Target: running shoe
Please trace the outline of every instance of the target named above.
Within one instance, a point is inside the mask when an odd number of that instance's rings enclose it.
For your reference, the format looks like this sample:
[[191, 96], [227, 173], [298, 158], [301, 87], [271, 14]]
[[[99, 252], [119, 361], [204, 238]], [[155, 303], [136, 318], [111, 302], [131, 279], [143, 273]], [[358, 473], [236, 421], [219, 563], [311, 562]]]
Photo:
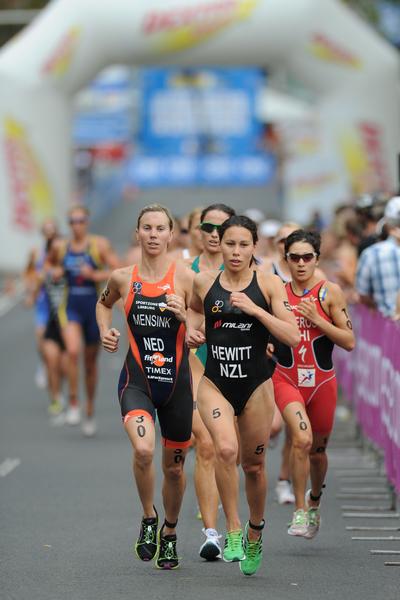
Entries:
[[244, 552], [243, 543], [243, 535], [242, 530], [231, 531], [226, 533], [225, 543], [223, 553], [223, 560], [226, 562], [235, 562], [244, 560], [246, 557]]
[[162, 533], [164, 526], [158, 531], [158, 549], [155, 561], [156, 566], [158, 569], [169, 570], [177, 569], [179, 566], [179, 559], [176, 546], [177, 544], [177, 538], [176, 534], [165, 535]]
[[303, 509], [299, 509], [293, 513], [293, 517], [288, 529], [288, 534], [292, 536], [298, 536], [305, 537], [308, 530], [307, 514]]
[[143, 516], [141, 523], [140, 533], [135, 545], [135, 552], [139, 559], [143, 561], [149, 561], [153, 559], [157, 551], [157, 539], [158, 519], [158, 515], [154, 506], [156, 517], [144, 518]]
[[249, 523], [247, 523], [245, 529], [245, 538], [244, 545], [245, 559], [240, 561], [240, 565], [239, 565], [241, 572], [245, 575], [250, 576], [256, 573], [260, 566], [262, 559], [262, 536], [261, 531], [259, 539], [255, 541], [249, 540], [248, 533]]
[[60, 398], [53, 398], [48, 407], [48, 413], [50, 417], [54, 417], [62, 413], [63, 409], [63, 403], [62, 403]]
[[211, 528], [204, 529], [203, 527], [202, 531], [206, 536], [206, 540], [200, 548], [199, 553], [200, 557], [201, 557], [208, 561], [212, 561], [221, 558], [221, 548], [219, 540], [221, 536], [218, 533], [215, 529]]
[[278, 480], [275, 490], [278, 504], [282, 505], [285, 504], [295, 504], [295, 497], [292, 490], [292, 487], [289, 481], [285, 480]]
[[69, 425], [74, 426], [79, 424], [81, 420], [81, 415], [80, 408], [77, 406], [71, 406], [67, 409], [65, 417], [65, 422]]
[[85, 437], [92, 437], [96, 434], [97, 430], [97, 427], [96, 422], [93, 417], [91, 417], [85, 419], [82, 424], [82, 431]]
[[321, 523], [320, 507], [310, 507], [309, 504], [311, 490], [308, 490], [305, 497], [307, 509], [307, 517], [308, 523], [307, 532], [305, 536], [308, 539], [312, 539], [316, 536], [319, 531]]

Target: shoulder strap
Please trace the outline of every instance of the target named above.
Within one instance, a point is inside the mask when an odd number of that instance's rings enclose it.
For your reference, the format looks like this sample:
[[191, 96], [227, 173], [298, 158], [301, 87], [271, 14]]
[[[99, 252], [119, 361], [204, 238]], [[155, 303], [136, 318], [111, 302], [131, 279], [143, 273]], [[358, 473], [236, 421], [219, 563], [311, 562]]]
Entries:
[[100, 255], [99, 246], [98, 248], [97, 238], [94, 236], [90, 236], [89, 239], [89, 245], [88, 252], [92, 258], [97, 267], [100, 268], [100, 267], [102, 263]]
[[195, 272], [198, 273], [200, 272], [199, 265], [200, 256], [196, 256], [191, 265], [191, 269]]

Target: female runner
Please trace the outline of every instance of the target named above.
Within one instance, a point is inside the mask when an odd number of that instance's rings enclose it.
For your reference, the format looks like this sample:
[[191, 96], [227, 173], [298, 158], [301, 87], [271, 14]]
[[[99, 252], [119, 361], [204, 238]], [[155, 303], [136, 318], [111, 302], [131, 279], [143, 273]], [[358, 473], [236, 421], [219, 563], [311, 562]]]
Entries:
[[[258, 272], [254, 267], [254, 254], [258, 231], [254, 222], [243, 216], [231, 216], [218, 229], [225, 271], [200, 273], [195, 278], [187, 338], [189, 346], [198, 345], [201, 340], [200, 325], [205, 317], [205, 340], [207, 344], [207, 357], [205, 371], [198, 388], [198, 405], [201, 416], [213, 439], [216, 455], [216, 479], [226, 518], [227, 533], [222, 557], [228, 562], [240, 561], [240, 569], [246, 575], [253, 575], [260, 566], [262, 555], [261, 533], [264, 526], [264, 513], [266, 493], [265, 456], [274, 409], [274, 400], [269, 380], [275, 367], [265, 354], [270, 334], [292, 347], [301, 340], [294, 317], [289, 308], [283, 283], [277, 276]], [[242, 467], [245, 474], [247, 500], [250, 513], [244, 540], [238, 512], [238, 499], [239, 485], [237, 463], [238, 441], [235, 426], [235, 416], [237, 417]]]
[[[169, 211], [160, 205], [149, 205], [140, 212], [137, 225], [137, 235], [141, 248], [141, 261], [135, 266], [114, 270], [97, 305], [97, 317], [103, 348], [112, 353], [118, 349], [119, 332], [112, 325], [112, 306], [122, 297], [125, 307], [130, 345], [119, 382], [119, 399], [124, 426], [133, 447], [133, 472], [143, 509], [140, 533], [135, 546], [137, 556], [145, 562], [154, 558], [159, 569], [175, 569], [180, 565], [176, 547], [176, 527], [185, 487], [184, 462], [191, 438], [193, 403], [187, 350], [185, 346], [185, 329], [186, 309], [191, 293], [193, 274], [183, 265], [177, 264], [166, 255], [172, 236], [173, 221]], [[163, 498], [165, 517], [162, 527], [158, 532], [158, 516], [154, 505], [155, 471], [153, 462], [155, 446], [155, 420], [157, 414], [160, 424], [163, 448], [162, 466], [164, 475]]]

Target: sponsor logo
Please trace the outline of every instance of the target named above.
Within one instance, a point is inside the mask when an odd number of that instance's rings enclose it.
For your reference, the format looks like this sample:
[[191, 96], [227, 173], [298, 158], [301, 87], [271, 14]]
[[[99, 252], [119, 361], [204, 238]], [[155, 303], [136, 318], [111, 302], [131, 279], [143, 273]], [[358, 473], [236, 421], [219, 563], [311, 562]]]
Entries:
[[67, 32], [61, 40], [51, 56], [47, 60], [42, 69], [42, 73], [56, 77], [61, 77], [65, 75], [69, 69], [76, 51], [78, 41], [80, 34], [80, 27], [73, 27]]
[[170, 284], [164, 284], [166, 285], [158, 286], [157, 285], [158, 289], [164, 290], [163, 291], [165, 292], [171, 289], [171, 288]]
[[219, 320], [215, 322], [213, 328], [216, 329], [221, 327], [223, 323], [223, 321], [221, 320]]
[[315, 33], [312, 37], [309, 47], [312, 54], [321, 60], [339, 65], [356, 69], [360, 69], [362, 66], [361, 60], [349, 50], [340, 45], [338, 42], [330, 39], [324, 34]]
[[10, 186], [13, 194], [12, 219], [15, 227], [24, 231], [29, 231], [35, 228], [37, 224], [47, 217], [54, 216], [55, 212], [53, 194], [38, 156], [34, 151], [24, 126], [13, 118], [8, 116], [4, 120], [4, 130], [5, 134], [4, 143], [5, 157], [10, 179]]
[[314, 387], [315, 385], [315, 369], [310, 369], [298, 368], [298, 386], [301, 387]]
[[196, 46], [234, 24], [249, 18], [261, 0], [215, 0], [201, 4], [190, 4], [172, 9], [154, 10], [146, 14], [142, 25], [142, 29], [145, 35], [152, 36], [155, 40], [157, 50], [170, 51], [178, 51]]
[[135, 281], [132, 285], [132, 289], [134, 293], [140, 294], [143, 286], [142, 282]]
[[252, 323], [243, 323], [229, 322], [226, 322], [222, 323], [222, 328], [232, 329], [236, 329], [240, 331], [245, 332], [249, 331], [252, 327]]
[[167, 304], [163, 302], [160, 302], [159, 305], [160, 311], [163, 312], [168, 308]]
[[173, 357], [166, 357], [160, 352], [156, 352], [152, 355], [145, 355], [145, 360], [149, 362], [153, 365], [157, 367], [163, 367], [165, 363], [172, 363], [173, 361]]
[[305, 364], [305, 357], [307, 350], [306, 346], [302, 345], [300, 349], [298, 350], [298, 354], [301, 356], [303, 364], [304, 362]]
[[224, 306], [224, 302], [221, 300], [216, 300], [214, 305], [211, 309], [211, 312], [214, 313], [218, 313], [222, 312], [222, 307]]

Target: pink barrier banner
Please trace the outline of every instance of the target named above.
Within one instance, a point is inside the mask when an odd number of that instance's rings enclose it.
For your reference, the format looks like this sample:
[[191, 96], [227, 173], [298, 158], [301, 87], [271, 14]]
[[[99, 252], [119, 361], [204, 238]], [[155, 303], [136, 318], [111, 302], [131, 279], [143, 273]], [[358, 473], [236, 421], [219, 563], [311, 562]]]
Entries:
[[363, 306], [357, 305], [351, 310], [356, 337], [356, 348], [351, 354], [337, 347], [334, 355], [338, 382], [346, 399], [352, 404], [358, 421], [364, 434], [384, 451], [387, 476], [400, 494], [400, 324], [384, 317], [379, 312], [371, 311]]

